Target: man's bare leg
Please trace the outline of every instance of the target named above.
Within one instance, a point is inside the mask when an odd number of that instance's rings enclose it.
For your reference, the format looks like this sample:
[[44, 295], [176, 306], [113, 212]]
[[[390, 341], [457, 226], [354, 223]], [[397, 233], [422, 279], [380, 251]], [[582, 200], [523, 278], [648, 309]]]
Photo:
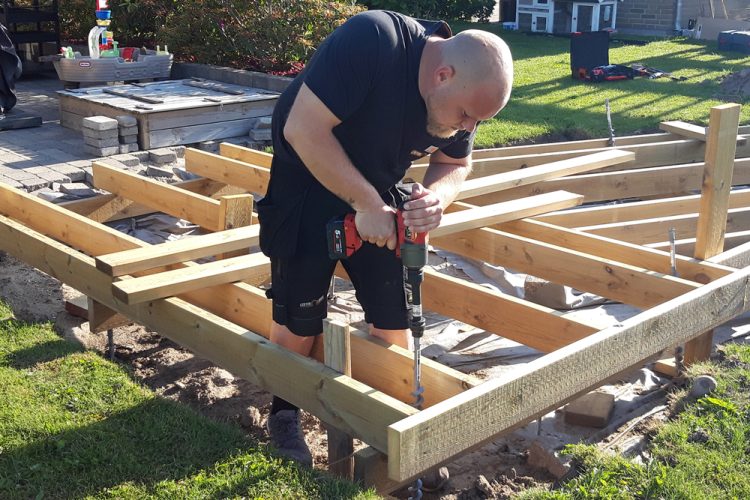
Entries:
[[291, 351], [309, 357], [315, 338], [314, 336], [304, 337], [293, 334], [287, 327], [272, 321], [271, 329], [269, 338], [272, 342], [282, 346]]
[[406, 349], [409, 349], [409, 330], [388, 330], [376, 328], [371, 324], [369, 324], [370, 328], [370, 334], [389, 343], [397, 345]]

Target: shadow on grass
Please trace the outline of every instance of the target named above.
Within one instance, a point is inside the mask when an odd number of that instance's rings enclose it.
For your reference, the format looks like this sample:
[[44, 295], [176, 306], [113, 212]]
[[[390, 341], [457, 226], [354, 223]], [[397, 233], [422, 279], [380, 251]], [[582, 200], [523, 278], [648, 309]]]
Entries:
[[85, 350], [79, 345], [60, 338], [56, 339], [34, 344], [28, 347], [14, 350], [5, 356], [0, 358], [0, 366], [6, 366], [17, 369], [27, 369], [39, 363], [44, 363], [58, 359], [77, 352], [82, 352]]
[[[238, 431], [213, 423], [174, 403], [153, 398], [98, 422], [56, 434], [17, 449], [6, 450], [0, 456], [0, 498], [34, 498], [41, 494], [46, 498], [77, 498], [104, 493], [107, 489], [131, 482], [149, 493], [161, 481], [188, 481], [202, 470], [221, 470], [216, 474], [227, 478], [219, 481], [204, 481], [187, 489], [206, 498], [242, 497], [252, 489], [272, 487], [282, 463], [263, 456], [258, 447]], [[241, 454], [249, 458], [230, 459]]]

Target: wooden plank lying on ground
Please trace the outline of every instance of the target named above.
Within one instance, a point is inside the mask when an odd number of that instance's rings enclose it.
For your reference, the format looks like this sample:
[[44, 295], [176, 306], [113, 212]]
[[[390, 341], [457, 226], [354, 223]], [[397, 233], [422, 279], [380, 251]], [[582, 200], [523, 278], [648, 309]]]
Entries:
[[[558, 190], [565, 190], [583, 195], [586, 203], [601, 201], [617, 200], [625, 198], [646, 198], [656, 196], [664, 197], [685, 194], [700, 188], [702, 182], [704, 163], [648, 168], [618, 172], [605, 172], [579, 175], [557, 179], [546, 180], [539, 183], [510, 189], [500, 192], [491, 193], [468, 199], [469, 204], [483, 205]], [[750, 183], [750, 159], [740, 159], [735, 161], [735, 185], [742, 185]]]
[[[596, 235], [569, 229], [532, 219], [525, 219], [501, 224], [499, 229], [521, 236], [604, 258], [665, 274], [671, 274], [671, 260], [668, 252], [653, 249]], [[726, 275], [734, 270], [728, 267], [711, 263], [680, 255], [676, 255], [676, 264], [678, 275], [686, 279], [700, 283], [705, 283]]]
[[177, 298], [161, 300], [139, 305], [125, 305], [114, 299], [110, 293], [110, 277], [95, 268], [94, 260], [8, 218], [0, 216], [0, 248], [32, 266], [66, 283], [105, 305], [131, 318], [136, 322], [159, 332], [219, 366], [313, 413], [323, 420], [363, 440], [381, 451], [386, 451], [386, 426], [416, 412], [414, 408], [339, 373], [313, 360], [294, 354], [250, 331]]
[[239, 187], [253, 193], [265, 194], [270, 176], [270, 169], [254, 165], [237, 160], [187, 147], [185, 154], [185, 167], [188, 171], [201, 176]]
[[[91, 255], [96, 255], [149, 246], [148, 244], [19, 190], [0, 183], [0, 213], [18, 220], [30, 228], [43, 233]], [[365, 333], [352, 332], [352, 360], [354, 377], [361, 381], [400, 400], [409, 402], [413, 401], [411, 377], [412, 353], [396, 346], [384, 346], [382, 342], [373, 341]], [[272, 318], [271, 303], [261, 289], [241, 282], [197, 290], [183, 294], [180, 298], [214, 314], [268, 338]], [[423, 378], [430, 381], [431, 393], [424, 403], [428, 406], [459, 393], [473, 385], [473, 378], [429, 360], [423, 360]], [[317, 360], [322, 360], [322, 345], [314, 351]], [[87, 294], [85, 287], [78, 290]], [[111, 290], [111, 276], [108, 286]]]
[[95, 186], [128, 199], [153, 207], [155, 211], [160, 211], [176, 217], [185, 219], [213, 231], [224, 230], [219, 221], [220, 207], [220, 202], [216, 200], [184, 190], [95, 161], [92, 166], [93, 170], [93, 181]]
[[[690, 213], [698, 213], [701, 195], [686, 196], [655, 200], [632, 202], [620, 204], [577, 208], [565, 211], [539, 215], [535, 219], [545, 222], [571, 228], [660, 217], [664, 217]], [[750, 189], [738, 189], [730, 193], [729, 208], [750, 207]]]
[[252, 247], [258, 244], [259, 225], [253, 225], [196, 236], [189, 237], [156, 245], [148, 246], [100, 256], [96, 257], [96, 267], [112, 276], [121, 276], [127, 274], [133, 274], [155, 268], [202, 258], [223, 253]]
[[270, 169], [271, 167], [273, 156], [272, 154], [228, 143], [220, 143], [220, 154], [225, 157], [266, 168]]
[[261, 253], [255, 253], [172, 270], [135, 278], [125, 279], [113, 283], [112, 292], [115, 297], [127, 304], [135, 304], [178, 295], [191, 291], [216, 285], [256, 279], [268, 275], [270, 271], [270, 259]]
[[718, 326], [750, 309], [750, 269], [743, 269], [699, 288], [531, 362], [498, 379], [494, 379], [451, 399], [390, 426], [388, 443], [389, 475], [393, 480], [404, 480], [432, 467], [448, 461], [451, 457], [487, 441], [559, 406], [581, 394], [601, 385], [604, 381], [635, 366], [664, 349], [689, 339], [705, 330]]
[[472, 179], [465, 181], [456, 199], [460, 200], [508, 189], [535, 183], [546, 180], [589, 171], [601, 167], [623, 163], [634, 159], [634, 154], [629, 152], [617, 150], [609, 150], [580, 157], [572, 158], [520, 170]]
[[652, 307], [684, 293], [697, 287], [696, 283], [603, 258], [575, 251], [490, 228], [482, 228], [443, 238], [432, 238], [431, 243], [436, 246], [469, 257], [530, 274], [560, 284], [571, 286], [579, 290], [591, 292], [607, 298], [642, 308]]
[[575, 206], [581, 203], [583, 196], [563, 191], [556, 192], [495, 204], [447, 214], [443, 216], [440, 226], [429, 233], [432, 238], [437, 238], [449, 234], [478, 228], [488, 225], [531, 216], [548, 211], [558, 210], [563, 208]]

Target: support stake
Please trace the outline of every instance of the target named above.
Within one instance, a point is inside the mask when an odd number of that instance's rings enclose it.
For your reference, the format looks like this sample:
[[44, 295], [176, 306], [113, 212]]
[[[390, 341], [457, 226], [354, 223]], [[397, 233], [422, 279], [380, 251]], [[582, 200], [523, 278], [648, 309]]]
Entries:
[[[335, 370], [347, 376], [351, 376], [350, 333], [349, 325], [335, 321], [325, 320], [323, 337], [324, 343], [324, 356], [325, 364]], [[330, 426], [326, 426], [328, 437], [328, 451], [329, 471], [333, 474], [347, 479], [352, 480], [354, 464], [353, 453], [353, 441], [351, 436]]]

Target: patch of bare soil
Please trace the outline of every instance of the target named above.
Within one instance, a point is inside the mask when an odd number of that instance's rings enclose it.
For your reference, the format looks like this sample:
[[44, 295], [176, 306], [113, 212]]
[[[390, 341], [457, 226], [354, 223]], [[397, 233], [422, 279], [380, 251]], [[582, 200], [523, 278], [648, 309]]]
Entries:
[[750, 69], [743, 69], [743, 70], [733, 73], [727, 76], [722, 80], [720, 85], [721, 91], [721, 95], [719, 96], [722, 100], [734, 102], [742, 102], [750, 98]]
[[[271, 398], [268, 393], [193, 354], [155, 332], [137, 325], [131, 325], [114, 329], [115, 360], [127, 365], [135, 378], [161, 396], [181, 402], [218, 421], [234, 423], [263, 442], [269, 440], [264, 426]], [[455, 499], [508, 498], [521, 489], [534, 485], [551, 484], [554, 478], [546, 472], [536, 470], [526, 464], [528, 439], [510, 436], [487, 445], [481, 449], [463, 456], [448, 466], [452, 477], [442, 491], [424, 494], [426, 499]], [[67, 338], [78, 341], [88, 348], [107, 355], [107, 334], [92, 334], [84, 320], [70, 315], [64, 309], [64, 297], [74, 295], [75, 291], [62, 285], [56, 280], [0, 252], [0, 297], [12, 306], [17, 317], [26, 321], [55, 321], [56, 330]], [[327, 464], [326, 434], [319, 420], [306, 413], [303, 422], [316, 467], [325, 468]], [[346, 303], [338, 306], [350, 320], [356, 320], [356, 311], [347, 311]]]

